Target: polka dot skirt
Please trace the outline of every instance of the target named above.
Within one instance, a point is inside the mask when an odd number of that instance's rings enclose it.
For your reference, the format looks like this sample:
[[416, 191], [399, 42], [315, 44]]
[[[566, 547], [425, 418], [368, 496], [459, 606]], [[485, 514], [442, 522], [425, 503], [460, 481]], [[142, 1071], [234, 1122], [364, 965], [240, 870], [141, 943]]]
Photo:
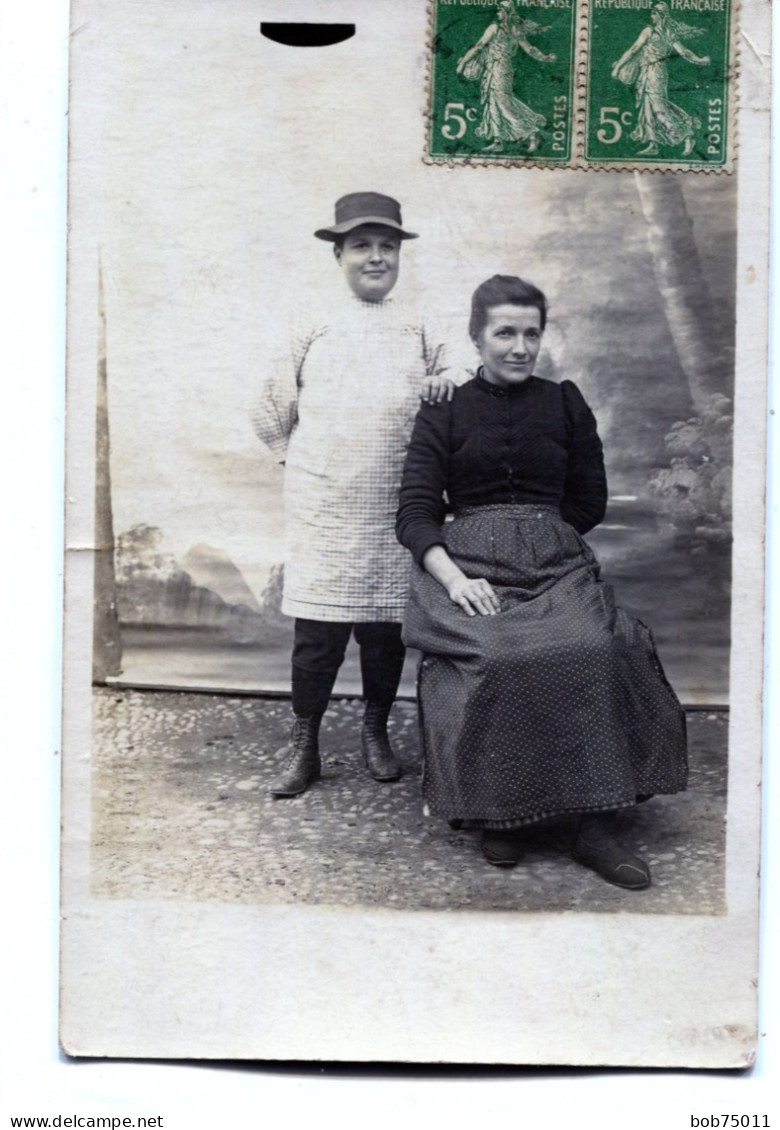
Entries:
[[489, 505], [464, 511], [444, 527], [449, 553], [469, 577], [485, 577], [498, 593], [502, 609], [497, 615], [469, 617], [431, 576], [414, 565], [410, 598], [404, 622], [404, 642], [422, 651], [418, 690], [424, 759], [423, 792], [430, 814], [483, 827], [510, 828], [567, 812], [611, 809], [634, 804], [639, 796], [680, 791], [687, 786], [685, 715], [664, 674], [648, 628], [615, 606], [611, 587], [599, 580], [599, 567], [591, 548], [554, 508], [525, 505]]

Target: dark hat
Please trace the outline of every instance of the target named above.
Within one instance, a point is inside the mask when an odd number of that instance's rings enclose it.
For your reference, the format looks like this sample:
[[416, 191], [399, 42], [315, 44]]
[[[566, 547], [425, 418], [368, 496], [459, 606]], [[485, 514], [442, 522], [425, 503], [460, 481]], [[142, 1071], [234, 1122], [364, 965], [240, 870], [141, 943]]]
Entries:
[[340, 236], [363, 224], [378, 224], [390, 227], [396, 230], [402, 240], [418, 238], [417, 233], [403, 231], [400, 205], [396, 200], [383, 194], [371, 192], [360, 192], [346, 195], [337, 200], [335, 207], [335, 222], [332, 227], [319, 229], [314, 233], [317, 238], [333, 242]]

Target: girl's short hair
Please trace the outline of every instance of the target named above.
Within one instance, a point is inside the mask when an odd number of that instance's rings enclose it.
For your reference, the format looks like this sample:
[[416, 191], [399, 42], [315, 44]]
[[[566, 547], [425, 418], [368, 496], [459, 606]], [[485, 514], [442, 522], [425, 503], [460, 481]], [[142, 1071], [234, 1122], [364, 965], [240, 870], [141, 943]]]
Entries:
[[540, 328], [544, 330], [547, 318], [547, 301], [543, 292], [532, 284], [518, 277], [510, 276], [496, 275], [479, 285], [472, 296], [469, 332], [472, 339], [476, 339], [487, 323], [487, 312], [492, 307], [507, 304], [536, 307], [540, 314]]

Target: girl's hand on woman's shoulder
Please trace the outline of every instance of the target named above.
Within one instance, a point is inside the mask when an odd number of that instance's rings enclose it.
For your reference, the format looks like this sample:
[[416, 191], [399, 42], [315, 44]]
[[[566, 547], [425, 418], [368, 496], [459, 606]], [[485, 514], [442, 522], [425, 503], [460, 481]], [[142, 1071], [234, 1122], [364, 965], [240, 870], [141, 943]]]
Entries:
[[420, 392], [420, 399], [424, 402], [430, 404], [438, 404], [444, 401], [451, 401], [456, 387], [455, 383], [447, 377], [436, 375], [429, 375], [423, 381]]
[[471, 578], [463, 577], [454, 579], [447, 587], [447, 592], [451, 600], [462, 608], [470, 616], [479, 615], [496, 615], [500, 610], [500, 602], [490, 584], [484, 578]]

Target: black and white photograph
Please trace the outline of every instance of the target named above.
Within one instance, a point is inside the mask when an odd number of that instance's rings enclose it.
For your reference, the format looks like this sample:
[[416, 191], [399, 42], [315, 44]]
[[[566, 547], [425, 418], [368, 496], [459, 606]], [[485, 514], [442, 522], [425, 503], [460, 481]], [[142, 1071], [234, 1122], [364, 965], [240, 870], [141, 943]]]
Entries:
[[[768, 212], [768, 171], [758, 117], [740, 138], [754, 164], [718, 173], [426, 163], [424, 149], [429, 19], [425, 4], [268, 4], [172, 0], [161, 14], [133, 0], [77, 0], [71, 55], [61, 1042], [68, 1056], [744, 1068], [755, 1060], [760, 788]], [[298, 47], [261, 23], [314, 13], [326, 23], [355, 23], [346, 39], [321, 47]], [[767, 103], [767, 78], [748, 54], [740, 82], [745, 107]], [[739, 16], [755, 38], [769, 35], [760, 4], [746, 0]]]

